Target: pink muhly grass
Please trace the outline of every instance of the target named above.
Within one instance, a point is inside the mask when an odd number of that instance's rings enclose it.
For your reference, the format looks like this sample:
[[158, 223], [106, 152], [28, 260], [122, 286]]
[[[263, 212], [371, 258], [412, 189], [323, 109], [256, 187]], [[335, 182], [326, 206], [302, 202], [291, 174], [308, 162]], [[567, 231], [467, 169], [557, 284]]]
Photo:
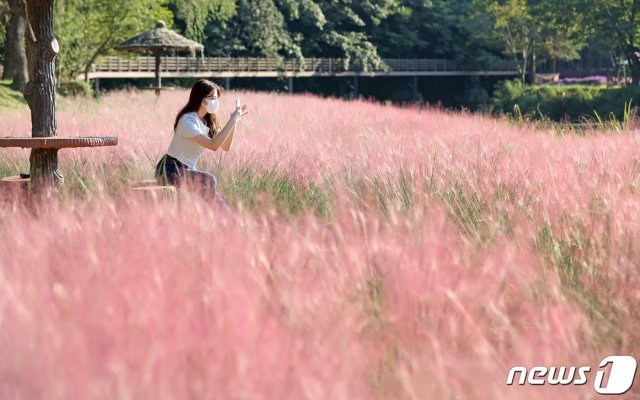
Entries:
[[[116, 135], [121, 142], [117, 148], [61, 150], [61, 165], [71, 185], [87, 185], [84, 197], [67, 196], [34, 212], [20, 206], [2, 205], [0, 216], [0, 398], [486, 398], [595, 397], [591, 387], [509, 387], [504, 384], [509, 368], [515, 365], [593, 365], [608, 354], [634, 354], [638, 345], [640, 203], [637, 197], [640, 174], [638, 133], [559, 137], [476, 115], [432, 109], [396, 108], [368, 102], [244, 92], [224, 92], [220, 115], [225, 121], [236, 95], [251, 107], [251, 115], [242, 122], [229, 153], [205, 153], [198, 168], [218, 174], [222, 195], [232, 200], [232, 213], [225, 213], [203, 200], [182, 192], [178, 203], [147, 204], [125, 194], [126, 181], [152, 177], [154, 165], [170, 142], [174, 116], [186, 100], [187, 92], [164, 93], [157, 102], [151, 93], [121, 92], [105, 95], [100, 102], [63, 100], [58, 118], [60, 135]], [[317, 216], [307, 209], [290, 216], [277, 207], [297, 199], [277, 199], [279, 189], [293, 190], [284, 184], [300, 184], [296, 197], [312, 183], [331, 199], [329, 215]], [[14, 136], [30, 134], [28, 113], [1, 114], [0, 130]], [[0, 167], [15, 173], [27, 167], [27, 150], [0, 151]], [[276, 186], [271, 194], [243, 192], [242, 186], [259, 179]]]
[[[323, 224], [310, 215], [292, 225], [273, 214], [222, 214], [194, 199], [189, 206], [158, 205], [140, 213], [140, 207], [103, 202], [95, 213], [89, 203], [53, 208], [36, 220], [23, 214], [3, 223], [0, 254], [6, 254], [0, 278], [1, 332], [0, 392], [4, 397], [157, 398], [225, 397], [276, 398], [354, 398], [421, 397], [428, 393], [489, 399], [509, 394], [503, 382], [510, 363], [587, 361], [581, 346], [591, 333], [584, 317], [559, 294], [558, 281], [549, 276], [546, 286], [535, 289], [539, 266], [531, 255], [504, 238], [488, 253], [460, 240], [442, 212], [416, 213], [409, 227], [403, 218], [381, 219], [379, 215], [345, 209], [332, 225]], [[546, 300], [535, 306], [537, 297]]]

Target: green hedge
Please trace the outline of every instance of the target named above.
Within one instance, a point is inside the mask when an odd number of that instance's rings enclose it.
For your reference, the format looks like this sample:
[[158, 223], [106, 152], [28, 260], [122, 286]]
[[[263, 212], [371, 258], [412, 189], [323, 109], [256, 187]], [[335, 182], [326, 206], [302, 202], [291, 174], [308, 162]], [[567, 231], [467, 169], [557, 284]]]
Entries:
[[589, 85], [539, 85], [525, 86], [519, 81], [504, 81], [497, 84], [491, 102], [496, 111], [503, 112], [513, 116], [519, 117], [517, 107], [522, 115], [538, 119], [548, 118], [557, 121], [566, 120], [579, 121], [585, 117], [596, 119], [596, 112], [603, 119], [611, 119], [624, 120], [625, 104], [632, 100], [632, 106], [640, 105], [640, 86], [618, 87], [595, 86]]

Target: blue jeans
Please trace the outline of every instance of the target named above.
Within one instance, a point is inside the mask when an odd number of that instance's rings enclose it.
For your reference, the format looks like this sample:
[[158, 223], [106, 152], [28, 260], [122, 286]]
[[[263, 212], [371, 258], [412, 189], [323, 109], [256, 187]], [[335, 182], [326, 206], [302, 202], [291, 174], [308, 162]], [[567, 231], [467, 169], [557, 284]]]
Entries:
[[214, 200], [226, 209], [229, 208], [225, 201], [217, 191], [217, 178], [212, 174], [200, 171], [189, 170], [187, 166], [175, 158], [165, 154], [160, 160], [156, 166], [155, 171], [155, 179], [161, 185], [170, 185], [179, 187], [186, 183], [197, 189], [202, 190], [206, 196]]

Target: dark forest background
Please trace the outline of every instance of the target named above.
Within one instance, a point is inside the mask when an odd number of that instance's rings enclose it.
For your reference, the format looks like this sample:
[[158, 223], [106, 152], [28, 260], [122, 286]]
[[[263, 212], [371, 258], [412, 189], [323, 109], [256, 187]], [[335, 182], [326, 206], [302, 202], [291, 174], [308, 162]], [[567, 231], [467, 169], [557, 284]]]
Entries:
[[[55, 4], [56, 33], [61, 49], [57, 62], [58, 85], [73, 81], [102, 57], [113, 53], [112, 47], [127, 38], [153, 27], [156, 20], [161, 19], [172, 29], [205, 45], [205, 56], [250, 56], [303, 59], [307, 57], [340, 57], [346, 64], [357, 63], [367, 69], [383, 66], [385, 58], [444, 58], [480, 68], [500, 59], [510, 59], [517, 62], [521, 84], [532, 83], [538, 72], [559, 72], [565, 76], [608, 75], [618, 78], [628, 75], [630, 85], [640, 84], [640, 52], [639, 43], [640, 2], [633, 0], [562, 0], [237, 0], [57, 0]], [[26, 80], [23, 43], [26, 25], [23, 0], [0, 0], [0, 60], [4, 66], [3, 78], [19, 90]], [[472, 107], [486, 102], [500, 79], [485, 77], [452, 77], [448, 78], [420, 78], [418, 83], [421, 100], [456, 107]], [[411, 99], [411, 78], [359, 78], [359, 94], [382, 100], [404, 101]], [[295, 92], [307, 91], [325, 95], [354, 94], [353, 81], [334, 78], [295, 79]], [[262, 90], [287, 90], [288, 81], [276, 79], [233, 79], [232, 87]], [[104, 88], [150, 84], [142, 81], [111, 80], [102, 84]], [[168, 84], [188, 86], [191, 80], [164, 80]]]

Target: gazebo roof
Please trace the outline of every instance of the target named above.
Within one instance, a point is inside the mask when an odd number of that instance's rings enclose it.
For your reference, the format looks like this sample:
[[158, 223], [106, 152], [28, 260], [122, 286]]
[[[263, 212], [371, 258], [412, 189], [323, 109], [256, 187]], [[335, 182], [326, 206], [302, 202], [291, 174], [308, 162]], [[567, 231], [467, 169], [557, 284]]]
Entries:
[[155, 28], [131, 38], [113, 47], [117, 50], [126, 51], [154, 51], [177, 50], [187, 50], [193, 53], [197, 50], [201, 51], [205, 50], [203, 45], [192, 40], [188, 39], [177, 33], [171, 30], [167, 29], [164, 21], [158, 20]]

